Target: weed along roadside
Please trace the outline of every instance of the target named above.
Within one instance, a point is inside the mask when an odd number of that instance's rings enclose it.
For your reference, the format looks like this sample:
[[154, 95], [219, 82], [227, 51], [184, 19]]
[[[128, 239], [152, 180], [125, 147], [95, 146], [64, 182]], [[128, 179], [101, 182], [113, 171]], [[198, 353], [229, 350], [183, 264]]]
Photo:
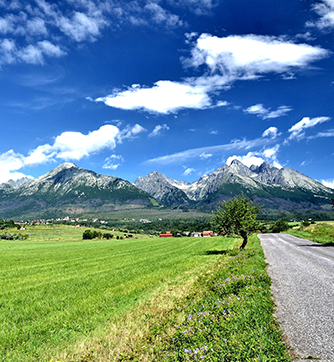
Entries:
[[196, 298], [187, 305], [184, 311], [186, 316], [179, 324], [175, 319], [174, 333], [157, 353], [157, 360], [178, 361], [190, 360], [227, 361], [288, 361], [287, 348], [282, 341], [282, 335], [277, 322], [273, 317], [274, 307], [270, 291], [270, 278], [266, 275], [264, 256], [257, 239], [253, 238], [249, 248], [240, 252], [235, 250], [227, 252], [216, 265], [214, 272], [201, 277], [198, 282], [198, 287], [201, 291], [201, 298]]
[[[144, 302], [134, 313], [135, 318], [129, 314], [127, 318], [120, 320], [118, 326], [113, 325], [113, 338], [117, 338], [116, 344], [105, 337], [85, 345], [85, 353], [78, 351], [65, 360], [72, 361], [201, 361], [289, 361], [287, 347], [282, 341], [282, 334], [278, 324], [273, 316], [274, 306], [270, 290], [270, 278], [266, 275], [264, 256], [257, 237], [252, 236], [245, 250], [236, 249], [221, 251], [209, 270], [198, 270], [196, 276], [192, 276], [191, 282], [184, 286], [182, 293], [176, 291], [181, 285], [169, 285], [164, 293], [160, 293], [159, 298]], [[173, 296], [168, 295], [173, 289]], [[114, 330], [119, 329], [122, 334]]]

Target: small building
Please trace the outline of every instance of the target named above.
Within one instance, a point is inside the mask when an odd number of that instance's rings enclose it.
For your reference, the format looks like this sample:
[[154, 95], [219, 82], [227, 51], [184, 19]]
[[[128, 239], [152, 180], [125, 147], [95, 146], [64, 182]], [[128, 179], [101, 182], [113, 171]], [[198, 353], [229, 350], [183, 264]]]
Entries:
[[202, 237], [202, 233], [198, 232], [192, 232], [191, 235], [191, 237]]
[[213, 234], [213, 231], [203, 231], [202, 234], [203, 237], [209, 237], [213, 236], [214, 232]]
[[173, 235], [170, 231], [166, 231], [166, 233], [162, 234], [159, 235], [160, 239], [161, 238], [173, 237]]

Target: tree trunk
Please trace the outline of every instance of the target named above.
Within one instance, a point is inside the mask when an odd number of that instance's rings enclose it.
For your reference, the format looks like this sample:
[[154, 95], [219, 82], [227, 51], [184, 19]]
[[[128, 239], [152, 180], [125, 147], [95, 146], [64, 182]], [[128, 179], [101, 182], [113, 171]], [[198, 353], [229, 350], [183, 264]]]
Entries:
[[241, 246], [240, 245], [240, 249], [244, 249], [247, 244], [248, 240], [247, 233], [245, 232], [240, 232], [241, 237], [243, 238], [243, 242]]

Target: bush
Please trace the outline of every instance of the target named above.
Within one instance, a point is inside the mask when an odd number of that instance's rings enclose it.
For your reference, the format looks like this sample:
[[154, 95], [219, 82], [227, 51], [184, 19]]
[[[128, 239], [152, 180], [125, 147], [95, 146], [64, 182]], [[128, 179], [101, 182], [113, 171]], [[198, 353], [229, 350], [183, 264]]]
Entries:
[[289, 224], [287, 220], [283, 219], [277, 221], [271, 226], [270, 231], [272, 233], [278, 233], [286, 231], [289, 229]]
[[7, 231], [6, 233], [0, 234], [0, 239], [9, 240], [23, 240], [23, 238], [22, 234], [8, 233]]
[[83, 240], [88, 240], [93, 239], [93, 236], [91, 230], [87, 229], [89, 230], [85, 230], [83, 234]]
[[113, 234], [109, 233], [104, 233], [103, 236], [103, 238], [108, 240], [113, 238]]

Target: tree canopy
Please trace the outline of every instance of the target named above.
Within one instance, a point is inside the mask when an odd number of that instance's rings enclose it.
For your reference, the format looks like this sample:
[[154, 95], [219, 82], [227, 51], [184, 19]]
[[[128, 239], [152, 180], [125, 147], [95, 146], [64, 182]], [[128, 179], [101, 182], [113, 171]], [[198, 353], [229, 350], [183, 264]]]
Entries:
[[221, 203], [216, 211], [213, 211], [213, 226], [221, 232], [225, 232], [228, 234], [233, 234], [241, 236], [243, 238], [243, 242], [240, 248], [243, 249], [246, 245], [248, 241], [248, 235], [260, 229], [260, 222], [256, 219], [261, 207], [257, 204], [253, 203], [251, 198], [248, 198], [243, 195]]

